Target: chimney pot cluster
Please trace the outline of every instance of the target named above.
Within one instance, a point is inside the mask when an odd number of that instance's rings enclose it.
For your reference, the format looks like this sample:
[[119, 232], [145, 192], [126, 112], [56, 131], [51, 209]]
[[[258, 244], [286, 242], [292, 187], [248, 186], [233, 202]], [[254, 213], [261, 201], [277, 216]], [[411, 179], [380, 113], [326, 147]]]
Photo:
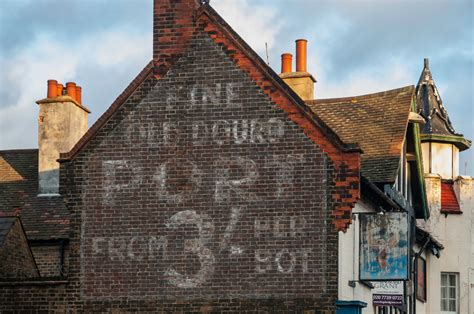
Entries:
[[[294, 42], [296, 42], [296, 72], [307, 72], [307, 39], [299, 39]], [[292, 55], [289, 53], [283, 53], [281, 56], [281, 73], [292, 73]]]
[[82, 89], [80, 86], [76, 86], [76, 83], [72, 82], [70, 82], [66, 83], [66, 88], [64, 88], [63, 84], [57, 82], [57, 80], [49, 80], [47, 81], [48, 87], [47, 94], [47, 98], [53, 98], [61, 96], [66, 95], [72, 98], [77, 102], [82, 105]]
[[306, 100], [314, 99], [314, 84], [316, 80], [311, 74], [307, 72], [307, 39], [296, 39], [296, 68], [294, 73], [292, 67], [293, 56], [289, 53], [283, 53], [281, 56], [281, 72], [280, 77], [301, 99]]

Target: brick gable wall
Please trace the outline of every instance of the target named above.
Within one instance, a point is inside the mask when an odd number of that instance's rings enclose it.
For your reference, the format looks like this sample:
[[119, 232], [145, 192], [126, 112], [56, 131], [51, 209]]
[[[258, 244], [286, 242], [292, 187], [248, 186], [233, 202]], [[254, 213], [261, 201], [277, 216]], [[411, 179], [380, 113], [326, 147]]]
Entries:
[[[67, 167], [65, 174], [71, 185], [65, 199], [77, 217], [81, 216], [81, 292], [87, 309], [93, 310], [103, 307], [125, 306], [127, 300], [135, 300], [135, 306], [145, 306], [151, 302], [158, 307], [172, 308], [183, 301], [196, 311], [208, 303], [215, 311], [252, 304], [251, 308], [267, 305], [269, 299], [279, 300], [276, 304], [296, 303], [308, 309], [332, 308], [337, 294], [336, 286], [337, 232], [331, 225], [330, 197], [328, 183], [332, 168], [327, 157], [247, 75], [239, 69], [204, 32], [195, 35], [190, 43], [190, 49], [161, 80], [148, 79], [121, 108], [88, 145]], [[161, 304], [156, 300], [172, 300]], [[262, 300], [248, 303], [250, 299]]]
[[61, 165], [61, 191], [71, 215], [71, 235], [68, 258], [68, 283], [45, 287], [27, 286], [13, 288], [18, 301], [11, 300], [11, 288], [1, 288], [0, 304], [6, 309], [62, 309], [82, 311], [181, 311], [194, 312], [227, 311], [258, 311], [281, 312], [311, 310], [317, 312], [334, 311], [337, 294], [337, 230], [344, 230], [350, 222], [350, 211], [358, 195], [359, 153], [343, 154], [310, 120], [302, 108], [297, 108], [261, 71], [239, 47], [234, 47], [213, 21], [202, 15], [198, 23], [193, 0], [185, 0], [166, 7], [167, 23], [154, 25], [154, 31], [173, 34], [154, 42], [154, 73], [138, 85], [133, 83], [129, 90], [134, 90], [123, 105], [102, 119], [71, 153], [62, 156], [66, 162]]

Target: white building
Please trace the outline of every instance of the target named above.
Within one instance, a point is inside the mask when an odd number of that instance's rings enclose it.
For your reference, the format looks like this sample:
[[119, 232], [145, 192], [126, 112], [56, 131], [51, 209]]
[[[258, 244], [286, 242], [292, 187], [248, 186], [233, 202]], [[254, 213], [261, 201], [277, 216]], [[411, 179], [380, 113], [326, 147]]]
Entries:
[[430, 219], [425, 222], [420, 220], [419, 224], [443, 244], [444, 248], [439, 259], [427, 256], [427, 297], [426, 302], [418, 302], [418, 312], [433, 313], [474, 313], [473, 280], [474, 258], [474, 214], [474, 182], [472, 178], [460, 175], [459, 158], [459, 152], [468, 149], [472, 143], [459, 134], [455, 132], [437, 89], [431, 73], [427, 58], [417, 88], [417, 104], [421, 114], [426, 120], [421, 137], [423, 153], [423, 161], [428, 199], [430, 210]]
[[[459, 152], [468, 149], [471, 143], [462, 136], [454, 131], [433, 80], [428, 65], [427, 59], [417, 88], [410, 86], [399, 89], [355, 97], [315, 100], [307, 103], [344, 141], [358, 143], [363, 150], [361, 170], [361, 198], [353, 210], [353, 221], [346, 233], [339, 232], [339, 300], [351, 303], [363, 313], [474, 313], [473, 289], [474, 285], [474, 234], [473, 230], [474, 218], [473, 179], [459, 175]], [[379, 283], [360, 280], [360, 217], [365, 213], [373, 213], [382, 211], [406, 211], [412, 218], [410, 228], [409, 281], [385, 285], [399, 291], [391, 291], [392, 295], [399, 293], [404, 295], [404, 306], [376, 306], [374, 301], [377, 297]]]

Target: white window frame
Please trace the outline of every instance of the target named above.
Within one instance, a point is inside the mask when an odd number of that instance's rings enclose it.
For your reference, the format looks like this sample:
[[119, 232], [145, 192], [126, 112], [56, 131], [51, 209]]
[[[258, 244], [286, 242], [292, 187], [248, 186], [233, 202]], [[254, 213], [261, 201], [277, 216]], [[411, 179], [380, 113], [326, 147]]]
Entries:
[[[441, 314], [455, 314], [459, 313], [459, 301], [460, 303], [459, 294], [459, 273], [451, 272], [443, 272], [441, 273], [440, 296], [440, 304]], [[450, 310], [443, 310], [443, 302], [444, 300], [451, 301], [451, 300], [455, 300], [455, 309], [454, 311]], [[450, 287], [455, 289], [454, 298], [449, 297], [449, 291]], [[454, 276], [455, 280], [455, 284], [456, 285], [452, 286], [449, 284], [450, 280], [449, 280], [451, 276]], [[446, 282], [447, 284], [445, 287], [443, 284], [443, 276], [447, 276]], [[443, 298], [443, 289], [447, 289], [446, 292], [446, 296], [447, 297]]]

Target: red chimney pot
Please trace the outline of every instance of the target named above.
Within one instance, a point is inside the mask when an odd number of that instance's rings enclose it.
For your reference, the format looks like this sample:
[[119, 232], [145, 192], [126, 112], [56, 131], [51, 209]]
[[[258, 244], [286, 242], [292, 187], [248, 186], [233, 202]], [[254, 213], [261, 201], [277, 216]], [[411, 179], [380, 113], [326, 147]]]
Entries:
[[48, 87], [47, 92], [47, 98], [52, 98], [57, 97], [57, 81], [55, 80], [48, 80], [47, 83]]
[[67, 84], [66, 82], [67, 95], [71, 97], [72, 98], [77, 101], [76, 92], [76, 84], [73, 82], [68, 82]]
[[64, 88], [63, 84], [58, 83], [57, 86], [57, 96], [62, 96], [63, 92], [63, 88]]
[[307, 40], [305, 39], [299, 39], [297, 40], [296, 41], [296, 71], [299, 72], [307, 72]]
[[79, 104], [82, 104], [82, 88], [80, 86], [76, 86], [76, 99]]
[[292, 55], [289, 53], [283, 53], [281, 56], [281, 73], [288, 73], [292, 72]]

